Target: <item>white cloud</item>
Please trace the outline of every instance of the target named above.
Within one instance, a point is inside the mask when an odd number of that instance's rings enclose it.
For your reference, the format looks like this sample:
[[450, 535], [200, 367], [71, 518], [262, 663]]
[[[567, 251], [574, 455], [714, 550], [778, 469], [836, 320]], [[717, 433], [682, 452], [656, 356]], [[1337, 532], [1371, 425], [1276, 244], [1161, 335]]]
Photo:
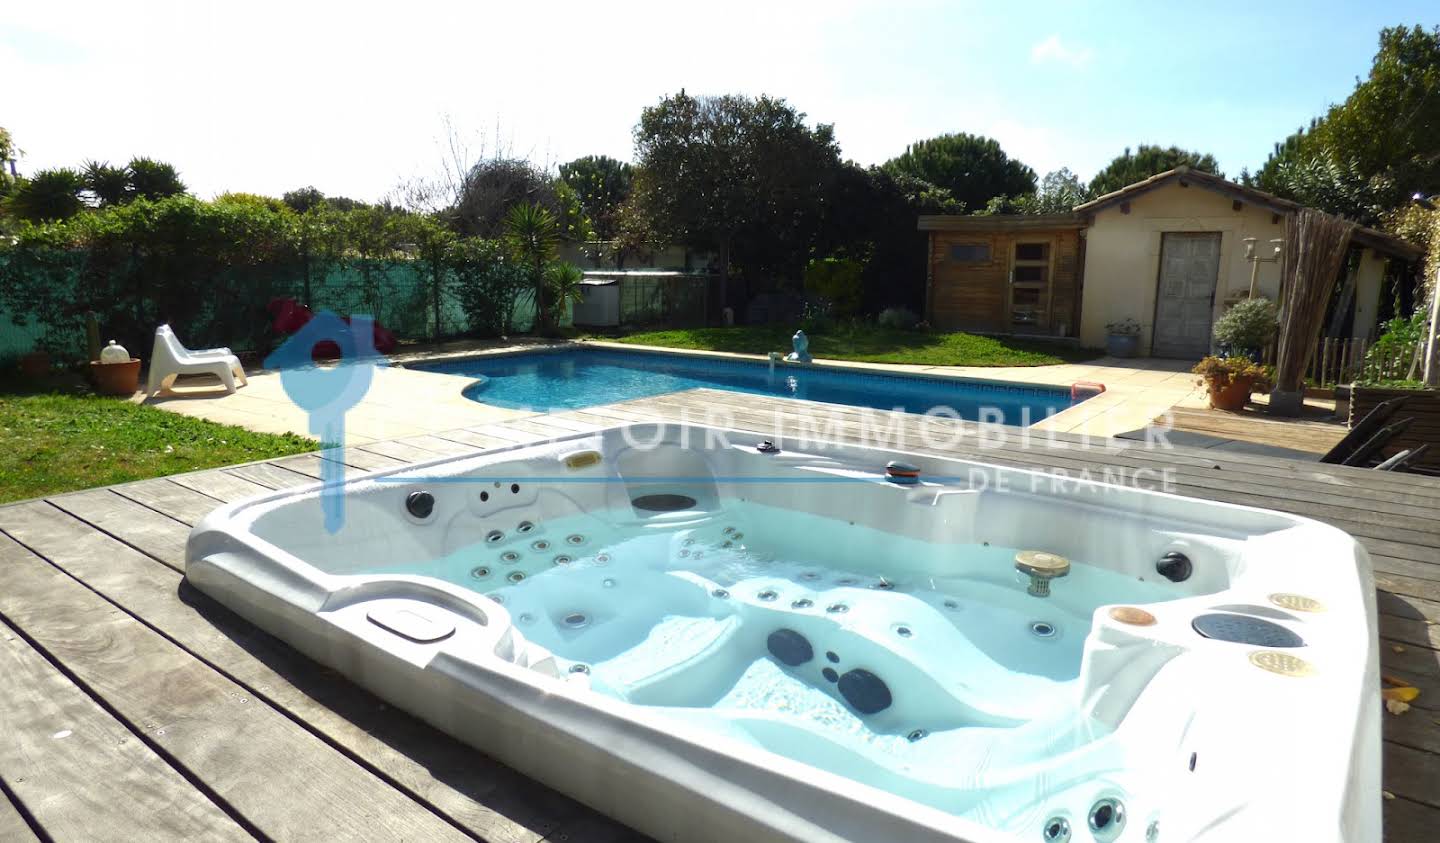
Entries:
[[1071, 47], [1064, 44], [1058, 34], [1054, 34], [1034, 45], [1031, 49], [1031, 58], [1034, 63], [1057, 62], [1079, 68], [1088, 65], [1094, 56], [1093, 50], [1088, 47]]

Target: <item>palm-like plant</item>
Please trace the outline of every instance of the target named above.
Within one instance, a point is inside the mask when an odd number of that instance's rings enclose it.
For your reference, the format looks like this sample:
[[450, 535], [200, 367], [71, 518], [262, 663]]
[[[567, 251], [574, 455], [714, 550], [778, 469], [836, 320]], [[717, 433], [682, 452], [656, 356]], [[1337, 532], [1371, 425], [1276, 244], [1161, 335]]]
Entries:
[[131, 174], [128, 167], [115, 167], [106, 162], [88, 161], [85, 166], [83, 176], [86, 190], [98, 206], [103, 207], [122, 204], [130, 198], [130, 190]]
[[21, 180], [7, 199], [8, 208], [18, 217], [34, 222], [66, 219], [79, 213], [84, 206], [79, 195], [86, 185], [80, 172], [67, 168], [37, 171], [31, 178]]
[[146, 158], [137, 157], [131, 160], [128, 166], [131, 189], [136, 196], [152, 199], [160, 199], [170, 196], [184, 194], [187, 188], [180, 179], [176, 170], [172, 165]]
[[532, 284], [536, 310], [536, 328], [542, 332], [550, 332], [553, 328], [550, 310], [550, 295], [547, 289], [547, 267], [556, 259], [560, 239], [559, 224], [553, 213], [537, 203], [520, 203], [511, 208], [505, 218], [505, 239], [518, 263], [524, 266]]
[[568, 262], [558, 261], [549, 265], [546, 270], [546, 285], [556, 304], [562, 306], [567, 302], [578, 303], [582, 298], [582, 283], [584, 276], [583, 271], [577, 266]]

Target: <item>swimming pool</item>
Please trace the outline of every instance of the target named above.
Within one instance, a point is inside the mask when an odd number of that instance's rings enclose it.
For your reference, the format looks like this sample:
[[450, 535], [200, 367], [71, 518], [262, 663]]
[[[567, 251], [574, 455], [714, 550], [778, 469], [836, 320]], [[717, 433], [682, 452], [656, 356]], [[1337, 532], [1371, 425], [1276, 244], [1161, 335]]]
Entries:
[[[1365, 550], [1338, 529], [1290, 515], [1087, 482], [1047, 483], [1045, 475], [969, 462], [825, 443], [765, 449], [756, 434], [672, 425], [634, 425], [368, 475], [345, 482], [347, 522], [335, 535], [323, 530], [318, 486], [225, 506], [197, 525], [187, 547], [186, 578], [200, 590], [390, 701], [512, 766], [662, 841], [1136, 841], [1284, 839], [1358, 841], [1379, 840], [1379, 675], [1373, 580]], [[889, 482], [882, 467], [900, 457], [921, 470], [913, 486]]]
[[543, 411], [576, 409], [702, 387], [922, 414], [935, 408], [948, 408], [961, 418], [1027, 426], [1074, 405], [1069, 392], [1063, 389], [808, 366], [778, 365], [772, 370], [767, 363], [679, 354], [581, 349], [476, 357], [453, 361], [410, 364], [410, 368], [477, 378], [464, 394], [473, 400], [502, 407]]

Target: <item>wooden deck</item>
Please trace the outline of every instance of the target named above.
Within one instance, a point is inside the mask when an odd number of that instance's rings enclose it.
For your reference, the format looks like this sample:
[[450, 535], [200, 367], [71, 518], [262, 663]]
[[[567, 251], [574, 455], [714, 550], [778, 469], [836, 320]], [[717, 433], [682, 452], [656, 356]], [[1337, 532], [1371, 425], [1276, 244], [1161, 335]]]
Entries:
[[[613, 841], [643, 838], [397, 711], [249, 625], [183, 583], [184, 543], [191, 525], [220, 503], [316, 480], [324, 458], [364, 471], [629, 422], [683, 417], [784, 436], [806, 432], [849, 441], [874, 440], [858, 409], [702, 390], [601, 407], [98, 489], [0, 507], [0, 840], [169, 839], [385, 840]], [[1410, 712], [1384, 718], [1386, 835], [1391, 841], [1432, 839], [1440, 817], [1440, 496], [1440, 480], [1215, 451], [1146, 449], [1135, 443], [1038, 435], [1025, 444], [1013, 428], [1003, 443], [968, 424], [886, 414], [888, 436], [905, 435], [904, 448], [1069, 473], [1146, 469], [1165, 472], [1179, 494], [1277, 509], [1327, 521], [1355, 535], [1370, 549], [1377, 572], [1383, 670], [1422, 689]], [[819, 425], [801, 413], [820, 410]]]
[[1317, 457], [1327, 452], [1347, 434], [1348, 428], [1342, 423], [1310, 417], [1294, 419], [1276, 418], [1254, 407], [1242, 412], [1230, 412], [1177, 406], [1168, 411], [1174, 431], [1199, 434], [1235, 442], [1277, 447], [1313, 454]]

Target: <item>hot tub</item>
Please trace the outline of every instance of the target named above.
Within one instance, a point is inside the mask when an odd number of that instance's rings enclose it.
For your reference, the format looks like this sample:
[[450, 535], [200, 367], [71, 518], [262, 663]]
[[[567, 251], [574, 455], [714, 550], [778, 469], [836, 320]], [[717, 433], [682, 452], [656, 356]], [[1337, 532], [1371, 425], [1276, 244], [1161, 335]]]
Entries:
[[[221, 507], [192, 532], [186, 578], [225, 605], [383, 697], [521, 771], [661, 840], [978, 841], [1379, 840], [1380, 832], [1378, 665], [1372, 574], [1364, 549], [1338, 529], [1288, 515], [973, 463], [829, 444], [766, 449], [755, 435], [685, 426], [635, 425], [347, 479], [344, 527], [326, 532], [318, 485]], [[920, 477], [886, 476], [892, 460], [908, 462]]]

